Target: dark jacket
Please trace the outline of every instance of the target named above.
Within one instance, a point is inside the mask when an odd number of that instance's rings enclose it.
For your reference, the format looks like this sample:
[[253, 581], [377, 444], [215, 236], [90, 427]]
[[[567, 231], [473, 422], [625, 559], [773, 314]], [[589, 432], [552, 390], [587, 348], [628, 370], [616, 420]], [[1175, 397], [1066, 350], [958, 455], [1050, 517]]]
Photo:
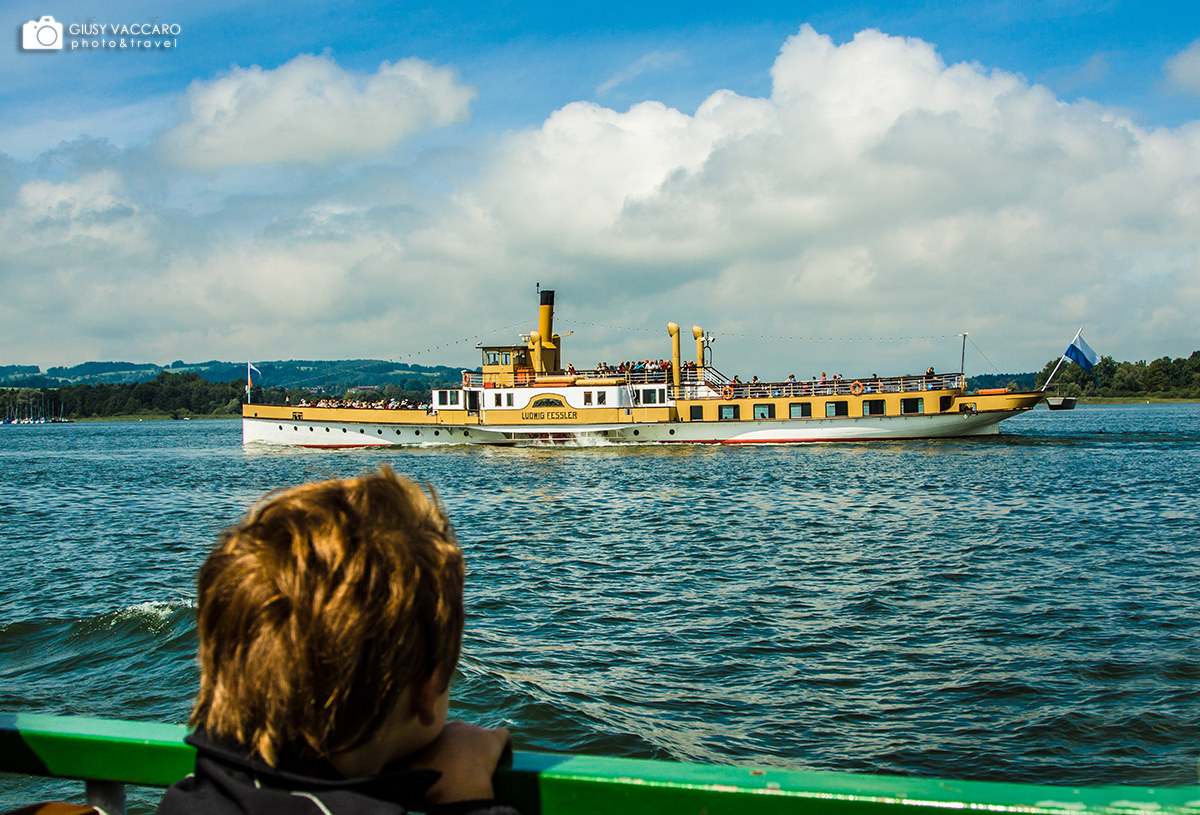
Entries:
[[440, 807], [426, 807], [423, 796], [441, 775], [435, 770], [386, 769], [377, 776], [355, 779], [342, 778], [330, 764], [320, 760], [297, 762], [278, 768], [271, 767], [256, 756], [247, 757], [241, 751], [207, 738], [203, 731], [196, 731], [185, 740], [198, 750], [194, 773], [169, 788], [157, 811], [161, 815], [404, 815], [411, 810], [438, 815], [519, 815], [517, 810], [490, 800], [461, 802]]

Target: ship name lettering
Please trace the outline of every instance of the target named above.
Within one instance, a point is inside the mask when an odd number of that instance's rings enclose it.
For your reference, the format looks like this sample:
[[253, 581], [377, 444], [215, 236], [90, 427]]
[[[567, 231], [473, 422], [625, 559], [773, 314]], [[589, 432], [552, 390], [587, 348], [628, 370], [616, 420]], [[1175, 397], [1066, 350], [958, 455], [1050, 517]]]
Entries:
[[521, 420], [569, 420], [576, 419], [578, 415], [577, 411], [523, 411], [521, 414]]

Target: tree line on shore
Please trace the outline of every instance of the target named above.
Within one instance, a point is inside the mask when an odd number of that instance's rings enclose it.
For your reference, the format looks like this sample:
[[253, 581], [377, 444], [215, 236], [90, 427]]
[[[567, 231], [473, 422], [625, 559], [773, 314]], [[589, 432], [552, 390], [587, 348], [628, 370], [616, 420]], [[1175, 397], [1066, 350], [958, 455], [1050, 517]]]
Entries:
[[[145, 415], [178, 417], [240, 415], [245, 396], [245, 381], [209, 382], [195, 372], [173, 373], [163, 370], [153, 380], [137, 383], [67, 385], [55, 388], [0, 388], [0, 418], [52, 418], [79, 419]], [[413, 379], [370, 389], [351, 388], [336, 394], [339, 398], [351, 397], [361, 401], [407, 399], [411, 402], [429, 401], [432, 387], [452, 386], [458, 382]], [[303, 399], [312, 402], [331, 396], [329, 392], [298, 388], [275, 387], [266, 389], [255, 385], [250, 394], [254, 403], [297, 404]]]
[[[152, 381], [121, 384], [81, 384], [50, 388], [0, 388], [0, 417], [54, 418], [77, 419], [146, 415], [173, 417], [239, 415], [245, 398], [244, 381], [209, 382], [195, 372], [174, 373], [164, 370]], [[1067, 396], [1114, 398], [1144, 397], [1163, 398], [1200, 398], [1200, 350], [1185, 358], [1164, 357], [1148, 362], [1118, 362], [1105, 355], [1089, 373], [1075, 363], [1062, 363], [1050, 391]], [[458, 382], [440, 378], [431, 380], [410, 379], [371, 388], [352, 387], [343, 391], [275, 387], [264, 389], [256, 385], [250, 393], [254, 403], [297, 405], [303, 400], [312, 403], [329, 397], [367, 402], [407, 400], [411, 403], [428, 402], [432, 388], [457, 386]], [[1059, 359], [1051, 359], [1037, 375], [1035, 387], [1040, 388], [1050, 376]]]
[[[1177, 398], [1200, 398], [1200, 350], [1193, 352], [1188, 358], [1178, 357], [1173, 359], [1166, 356], [1151, 361], [1117, 362], [1110, 356], [1103, 356], [1090, 372], [1073, 362], [1063, 364], [1051, 383], [1050, 391], [1066, 396], [1111, 398], [1134, 397]], [[1058, 362], [1058, 358], [1048, 361], [1036, 378], [1036, 387], [1040, 388], [1049, 378]]]

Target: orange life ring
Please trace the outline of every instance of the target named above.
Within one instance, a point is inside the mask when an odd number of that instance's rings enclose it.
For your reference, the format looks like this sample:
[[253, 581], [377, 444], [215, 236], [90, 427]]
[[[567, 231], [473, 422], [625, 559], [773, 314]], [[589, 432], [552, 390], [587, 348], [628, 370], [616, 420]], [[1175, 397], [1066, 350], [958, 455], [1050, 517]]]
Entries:
[[722, 392], [722, 398], [726, 400], [732, 400], [734, 396], [734, 390], [732, 386], [726, 386]]
[[851, 393], [856, 396], [860, 396], [863, 392], [863, 384], [859, 381], [854, 381], [851, 387]]
[[471, 377], [470, 372], [464, 371], [462, 377], [463, 387], [469, 387]]

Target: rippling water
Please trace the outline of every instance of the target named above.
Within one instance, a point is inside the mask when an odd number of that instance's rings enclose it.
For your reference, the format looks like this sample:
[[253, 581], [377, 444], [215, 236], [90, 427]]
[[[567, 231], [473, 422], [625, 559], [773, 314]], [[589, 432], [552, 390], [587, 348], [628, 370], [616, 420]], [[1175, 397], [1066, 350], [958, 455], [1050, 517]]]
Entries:
[[[457, 528], [468, 562], [468, 628], [454, 693], [457, 717], [512, 728], [522, 749], [1060, 784], [1130, 783], [1149, 785], [1196, 783], [1200, 735], [1200, 546], [1199, 542], [1200, 404], [1082, 407], [1071, 413], [1036, 411], [1005, 422], [998, 438], [769, 447], [456, 448], [335, 451], [242, 448], [237, 422], [162, 422], [0, 427], [0, 709], [184, 722], [196, 684], [193, 580], [217, 533], [268, 488], [360, 472], [382, 461], [439, 489]], [[0, 806], [79, 788], [0, 777]], [[133, 808], [152, 806], [150, 791]]]

